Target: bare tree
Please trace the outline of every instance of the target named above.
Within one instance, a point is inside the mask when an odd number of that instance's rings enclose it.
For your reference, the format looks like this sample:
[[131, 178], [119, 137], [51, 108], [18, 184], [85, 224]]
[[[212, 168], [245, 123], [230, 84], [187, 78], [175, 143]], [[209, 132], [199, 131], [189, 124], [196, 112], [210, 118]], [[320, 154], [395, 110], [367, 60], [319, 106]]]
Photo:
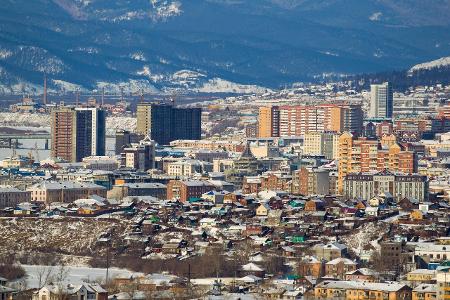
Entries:
[[37, 268], [36, 277], [37, 275], [38, 284], [38, 288], [41, 289], [41, 288], [49, 283], [50, 283], [51, 279], [53, 275], [53, 267], [51, 266], [40, 266]]

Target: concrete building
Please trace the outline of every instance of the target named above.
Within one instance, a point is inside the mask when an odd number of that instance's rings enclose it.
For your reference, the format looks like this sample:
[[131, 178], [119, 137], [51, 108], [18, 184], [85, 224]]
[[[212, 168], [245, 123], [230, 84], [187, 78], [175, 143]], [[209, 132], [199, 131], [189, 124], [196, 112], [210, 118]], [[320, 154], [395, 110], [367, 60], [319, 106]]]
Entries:
[[177, 140], [170, 143], [170, 147], [185, 149], [192, 149], [213, 150], [215, 151], [220, 150], [224, 150], [232, 152], [242, 152], [245, 148], [246, 144], [239, 141], [214, 140], [213, 140]]
[[146, 171], [155, 168], [155, 144], [148, 136], [138, 143], [134, 143], [129, 145], [123, 149], [121, 156], [121, 164], [125, 167], [130, 168], [141, 171]]
[[197, 140], [201, 139], [201, 108], [179, 108], [166, 104], [140, 103], [137, 107], [137, 133], [144, 135], [150, 135], [151, 139], [162, 145], [167, 145], [172, 141], [180, 139]]
[[117, 158], [113, 157], [105, 156], [91, 156], [83, 158], [82, 162], [85, 169], [95, 170], [112, 171], [118, 169], [120, 163]]
[[330, 193], [330, 188], [329, 171], [324, 169], [318, 168], [310, 168], [302, 167], [301, 169], [293, 172], [292, 183], [292, 193], [298, 195], [326, 195]]
[[386, 82], [382, 84], [375, 84], [371, 85], [370, 107], [369, 114], [369, 118], [392, 118], [393, 114], [393, 89], [391, 83]]
[[304, 135], [303, 155], [322, 155], [326, 157], [324, 158], [331, 159], [335, 159], [338, 157], [339, 141], [340, 134], [333, 132], [325, 132], [321, 133], [315, 132], [311, 132]]
[[171, 180], [167, 186], [167, 199], [177, 199], [183, 202], [186, 202], [192, 199], [196, 198], [200, 198], [204, 194], [215, 189], [214, 185], [208, 182], [204, 181], [188, 180], [184, 181], [180, 180]]
[[121, 200], [126, 197], [133, 196], [137, 197], [140, 196], [150, 196], [155, 197], [159, 199], [165, 199], [167, 192], [167, 186], [163, 184], [159, 183], [126, 183], [113, 186], [112, 190], [108, 192], [108, 198], [114, 198], [118, 200]]
[[344, 189], [343, 193], [344, 197], [351, 199], [356, 199], [369, 200], [374, 197], [386, 193], [391, 194], [395, 200], [399, 201], [405, 198], [414, 199], [421, 202], [428, 200], [428, 194], [429, 182], [427, 176], [416, 174], [392, 173], [388, 171], [375, 172], [373, 172], [348, 174], [344, 179]]
[[167, 168], [167, 174], [172, 176], [183, 177], [187, 177], [192, 176], [195, 174], [200, 174], [212, 171], [214, 166], [210, 163], [197, 160], [189, 159], [178, 160], [174, 162], [168, 163]]
[[53, 158], [60, 158], [72, 162], [80, 162], [84, 157], [91, 156], [100, 156], [105, 155], [105, 145], [106, 137], [105, 133], [106, 127], [106, 116], [105, 111], [97, 108], [68, 108], [64, 107], [51, 112], [51, 129], [52, 141], [51, 154]]
[[70, 181], [56, 182], [44, 181], [31, 186], [26, 190], [31, 193], [31, 201], [47, 203], [48, 204], [54, 202], [71, 203], [79, 199], [85, 199], [93, 195], [95, 195], [106, 198], [107, 194], [107, 189], [102, 186], [90, 183], [78, 183]]

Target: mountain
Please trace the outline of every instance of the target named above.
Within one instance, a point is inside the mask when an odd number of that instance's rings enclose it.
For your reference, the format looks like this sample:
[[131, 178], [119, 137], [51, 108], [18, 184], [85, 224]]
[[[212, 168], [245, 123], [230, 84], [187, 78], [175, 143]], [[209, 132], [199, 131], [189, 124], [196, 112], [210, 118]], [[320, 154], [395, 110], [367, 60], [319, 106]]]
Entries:
[[118, 90], [120, 85], [129, 90], [163, 91], [170, 90], [211, 91], [217, 86], [221, 89], [239, 91], [264, 90], [257, 86], [273, 88], [299, 81], [314, 81], [325, 76], [406, 69], [413, 65], [446, 56], [450, 53], [450, 2], [444, 0], [197, 0], [3, 0], [0, 12], [0, 91], [39, 89], [45, 72], [52, 89], [58, 90], [82, 88], [93, 89], [104, 87], [108, 90]]

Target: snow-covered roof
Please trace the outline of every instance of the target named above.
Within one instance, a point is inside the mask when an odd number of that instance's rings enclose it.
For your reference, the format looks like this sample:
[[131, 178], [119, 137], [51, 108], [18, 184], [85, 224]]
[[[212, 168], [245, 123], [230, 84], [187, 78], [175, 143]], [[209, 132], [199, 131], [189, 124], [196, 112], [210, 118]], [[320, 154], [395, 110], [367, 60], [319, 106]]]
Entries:
[[264, 271], [264, 269], [258, 265], [254, 263], [249, 263], [247, 264], [242, 266], [242, 270], [247, 271], [255, 272], [259, 272]]

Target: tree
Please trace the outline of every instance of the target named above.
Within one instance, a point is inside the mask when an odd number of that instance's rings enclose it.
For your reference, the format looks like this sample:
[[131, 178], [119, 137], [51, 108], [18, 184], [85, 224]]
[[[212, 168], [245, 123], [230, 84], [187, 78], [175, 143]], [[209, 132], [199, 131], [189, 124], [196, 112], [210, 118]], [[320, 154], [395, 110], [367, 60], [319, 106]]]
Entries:
[[53, 273], [53, 267], [49, 266], [38, 266], [37, 269], [36, 274], [38, 282], [38, 289], [42, 289], [41, 288], [49, 283], [50, 283]]

